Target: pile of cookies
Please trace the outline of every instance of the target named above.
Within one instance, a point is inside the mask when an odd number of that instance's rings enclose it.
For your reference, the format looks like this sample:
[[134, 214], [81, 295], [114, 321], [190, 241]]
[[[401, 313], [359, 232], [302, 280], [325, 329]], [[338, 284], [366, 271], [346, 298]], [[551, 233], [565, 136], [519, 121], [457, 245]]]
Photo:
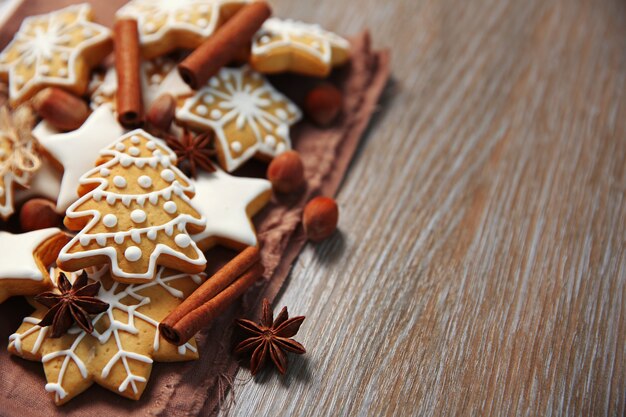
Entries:
[[[263, 274], [258, 241], [251, 218], [271, 200], [272, 193], [296, 193], [305, 184], [302, 159], [291, 147], [291, 129], [306, 115], [321, 125], [333, 124], [341, 105], [341, 93], [329, 83], [309, 93], [303, 110], [269, 82], [267, 75], [288, 72], [322, 79], [349, 60], [350, 42], [315, 25], [272, 17], [266, 2], [250, 0], [132, 0], [117, 11], [114, 30], [96, 23], [90, 4], [80, 4], [25, 19], [13, 39], [0, 54], [0, 78], [6, 87], [6, 105], [0, 109], [0, 302], [12, 296], [26, 296], [35, 310], [10, 337], [8, 350], [19, 357], [42, 362], [47, 380], [45, 387], [59, 406], [96, 383], [128, 398], [138, 399], [145, 389], [153, 361], [184, 361], [198, 358], [198, 348], [192, 335], [241, 294]], [[305, 228], [313, 241], [328, 237], [337, 225], [337, 207], [331, 199], [320, 199], [305, 211]], [[219, 244], [241, 253], [212, 279], [206, 277], [207, 250]], [[248, 178], [232, 174], [254, 158], [268, 163], [267, 178]]]

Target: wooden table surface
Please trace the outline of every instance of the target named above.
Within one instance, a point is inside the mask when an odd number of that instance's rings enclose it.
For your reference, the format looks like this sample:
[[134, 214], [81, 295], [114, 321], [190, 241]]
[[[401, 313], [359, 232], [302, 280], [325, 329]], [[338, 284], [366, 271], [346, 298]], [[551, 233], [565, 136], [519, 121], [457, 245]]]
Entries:
[[623, 416], [626, 411], [626, 3], [622, 0], [387, 0], [274, 0], [276, 14], [320, 23], [345, 35], [370, 27], [376, 47], [392, 47], [392, 81], [339, 194], [341, 234], [317, 246], [309, 245], [300, 257], [275, 308], [288, 305], [292, 313], [308, 316], [297, 338], [309, 349], [304, 357], [292, 357], [287, 377], [269, 373], [251, 381], [247, 370], [241, 370], [235, 382], [234, 401], [227, 415], [351, 415], [604, 415]]

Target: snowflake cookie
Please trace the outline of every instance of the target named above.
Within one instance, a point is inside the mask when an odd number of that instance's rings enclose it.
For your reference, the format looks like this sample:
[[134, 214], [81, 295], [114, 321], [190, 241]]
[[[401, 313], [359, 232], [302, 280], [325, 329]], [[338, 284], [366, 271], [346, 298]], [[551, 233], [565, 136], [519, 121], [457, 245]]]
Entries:
[[345, 39], [316, 25], [292, 20], [284, 20], [276, 18], [270, 18], [265, 22], [260, 30], [253, 38], [250, 59], [251, 66], [256, 70], [263, 73], [279, 73], [289, 71], [306, 75], [320, 77], [327, 77], [333, 67], [344, 64], [349, 58], [350, 43]]
[[246, 4], [253, 0], [131, 0], [128, 4], [119, 9], [116, 14], [117, 19], [129, 18], [137, 20], [138, 24], [142, 55], [148, 59], [167, 53], [177, 48], [194, 49], [214, 33], [216, 29], [220, 26]]
[[177, 120], [182, 124], [196, 130], [212, 129], [216, 135], [215, 145], [219, 163], [227, 171], [231, 172], [254, 156], [267, 160], [291, 148], [289, 127], [301, 119], [301, 112], [289, 99], [279, 92], [260, 74], [246, 66], [241, 68], [224, 68], [193, 96], [185, 100], [184, 104], [177, 112]]
[[[153, 102], [160, 96], [165, 93], [170, 94], [175, 98], [184, 97], [193, 94], [193, 90], [182, 80], [176, 67], [177, 62], [172, 59], [161, 57], [147, 61], [143, 61], [141, 65], [140, 77], [142, 85], [142, 89], [144, 109], [148, 110]], [[93, 91], [90, 95], [91, 97], [91, 108], [95, 109], [104, 104], [109, 104], [115, 108], [116, 104], [116, 94], [118, 89], [116, 71], [114, 67], [110, 67], [100, 81], [95, 81]]]
[[68, 242], [69, 238], [59, 228], [48, 228], [26, 233], [16, 234], [0, 231], [0, 241], [2, 241], [2, 250], [0, 250], [0, 303], [12, 295], [34, 295], [46, 290], [52, 286], [47, 269], [55, 260], [62, 246]]
[[245, 178], [232, 176], [218, 168], [213, 172], [202, 172], [192, 181], [197, 193], [192, 200], [200, 209], [201, 214], [207, 219], [207, 225], [204, 231], [191, 237], [204, 250], [218, 244], [236, 249], [242, 249], [248, 246], [257, 246], [258, 242], [254, 227], [250, 219], [265, 206], [271, 197], [271, 183], [265, 179], [255, 178]]
[[137, 129], [124, 135], [110, 146], [100, 152], [100, 165], [84, 174], [80, 179], [78, 193], [81, 197], [68, 208], [64, 224], [71, 230], [80, 231], [60, 252], [56, 263], [64, 270], [73, 271], [110, 262], [113, 279], [128, 283], [146, 282], [155, 278], [157, 264], [189, 273], [198, 273], [204, 270], [207, 260], [189, 235], [204, 231], [206, 221], [191, 201], [194, 194], [194, 188], [189, 179], [175, 166], [176, 156], [164, 143], [141, 129]]
[[78, 4], [43, 15], [29, 17], [25, 19], [13, 39], [0, 55], [0, 78], [9, 82], [9, 91], [10, 103], [14, 106], [25, 101], [44, 88], [50, 86], [62, 87], [78, 95], [84, 94], [88, 85], [91, 68], [112, 51], [111, 31], [107, 28], [92, 22], [91, 6], [87, 4]]
[[[76, 325], [59, 338], [49, 338], [50, 328], [37, 325], [47, 311], [45, 307], [32, 301], [37, 308], [32, 316], [24, 318], [23, 323], [9, 339], [9, 352], [25, 359], [42, 362], [47, 380], [45, 388], [53, 397], [56, 405], [64, 404], [88, 388], [94, 382], [120, 395], [133, 399], [139, 399], [145, 388], [154, 360], [168, 362], [198, 359], [196, 343], [193, 339], [184, 345], [177, 347], [166, 342], [159, 334], [158, 324], [205, 280], [204, 274], [190, 275], [162, 268], [158, 269], [155, 279], [149, 283], [128, 285], [112, 281], [107, 266], [89, 270], [89, 278], [102, 284], [96, 297], [110, 305], [107, 310], [91, 318], [94, 330], [90, 335]], [[67, 274], [72, 284], [78, 273]], [[60, 271], [54, 268], [50, 275], [57, 277]]]

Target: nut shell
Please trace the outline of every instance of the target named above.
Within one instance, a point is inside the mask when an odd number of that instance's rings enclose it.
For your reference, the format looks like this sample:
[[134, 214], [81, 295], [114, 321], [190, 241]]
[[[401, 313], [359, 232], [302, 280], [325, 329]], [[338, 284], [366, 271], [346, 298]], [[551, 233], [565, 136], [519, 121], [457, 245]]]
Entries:
[[307, 115], [313, 122], [322, 127], [326, 127], [330, 125], [335, 121], [341, 110], [343, 103], [343, 96], [340, 90], [331, 84], [325, 83], [312, 89], [307, 95], [305, 99], [304, 108]]
[[267, 177], [272, 184], [274, 190], [281, 193], [290, 193], [296, 191], [301, 188], [305, 181], [304, 176], [304, 168], [302, 160], [298, 152], [294, 151], [287, 151], [274, 158], [268, 166]]
[[41, 198], [35, 198], [26, 202], [21, 208], [19, 216], [20, 225], [23, 231], [28, 232], [53, 227], [61, 227], [62, 218], [55, 210], [56, 205], [51, 201]]
[[335, 231], [337, 227], [339, 213], [337, 204], [334, 199], [326, 197], [316, 197], [307, 203], [304, 209], [303, 216], [303, 224], [306, 235], [308, 239], [317, 242], [325, 239], [331, 236]]

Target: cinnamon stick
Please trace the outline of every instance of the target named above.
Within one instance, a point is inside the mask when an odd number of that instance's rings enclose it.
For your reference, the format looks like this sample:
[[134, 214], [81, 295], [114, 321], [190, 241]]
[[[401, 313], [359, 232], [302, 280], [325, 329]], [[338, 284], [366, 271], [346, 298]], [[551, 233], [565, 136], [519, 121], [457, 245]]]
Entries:
[[266, 19], [270, 17], [272, 12], [270, 6], [265, 2], [260, 1], [247, 4], [242, 8], [229, 20], [182, 62], [178, 66], [179, 72], [183, 80], [192, 88], [196, 90], [202, 86], [225, 65], [235, 58], [239, 51], [248, 44]]
[[198, 331], [207, 326], [251, 286], [263, 274], [263, 268], [259, 261], [260, 257], [258, 249], [254, 247], [248, 247], [216, 273], [203, 284], [161, 322], [159, 326], [161, 333], [165, 339], [174, 344], [181, 345], [188, 341]]
[[140, 54], [139, 39], [137, 21], [132, 19], [123, 19], [116, 22], [114, 28], [114, 42], [115, 46], [114, 51], [118, 88], [116, 96], [116, 107], [118, 114], [118, 119], [121, 125], [128, 129], [140, 127], [143, 121], [143, 105], [140, 74]]

